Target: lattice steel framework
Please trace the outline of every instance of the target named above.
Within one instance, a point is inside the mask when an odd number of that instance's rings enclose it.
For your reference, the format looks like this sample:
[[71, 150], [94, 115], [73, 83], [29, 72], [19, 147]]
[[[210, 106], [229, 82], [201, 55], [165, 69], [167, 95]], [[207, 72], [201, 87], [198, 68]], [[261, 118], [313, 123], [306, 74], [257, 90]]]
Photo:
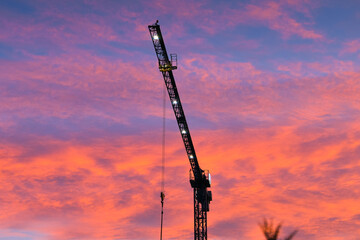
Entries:
[[194, 240], [207, 240], [207, 213], [209, 210], [209, 204], [212, 199], [211, 191], [206, 190], [210, 185], [211, 181], [209, 172], [201, 169], [199, 165], [185, 116], [177, 89], [172, 70], [177, 69], [176, 63], [177, 59], [175, 54], [170, 54], [171, 59], [169, 59], [161, 32], [160, 27], [157, 23], [148, 26], [158, 60], [159, 65], [159, 69], [163, 76], [177, 122], [191, 167], [190, 172], [190, 181], [191, 185], [194, 189]]

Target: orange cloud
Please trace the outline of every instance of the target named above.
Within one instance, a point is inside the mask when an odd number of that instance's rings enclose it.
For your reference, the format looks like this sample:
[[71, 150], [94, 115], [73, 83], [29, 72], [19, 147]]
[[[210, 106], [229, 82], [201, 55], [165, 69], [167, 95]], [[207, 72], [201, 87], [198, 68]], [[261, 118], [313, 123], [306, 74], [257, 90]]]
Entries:
[[[0, 19], [5, 26], [0, 38], [21, 54], [15, 59], [0, 59], [1, 84], [0, 109], [0, 202], [0, 234], [6, 238], [57, 239], [155, 239], [159, 237], [160, 209], [162, 99], [163, 79], [158, 70], [146, 25], [154, 21], [154, 7], [171, 31], [164, 31], [164, 37], [174, 46], [185, 49], [178, 70], [174, 73], [201, 167], [212, 172], [214, 201], [210, 205], [208, 223], [209, 239], [258, 239], [263, 238], [257, 224], [263, 217], [271, 217], [284, 222], [284, 233], [299, 229], [298, 239], [350, 239], [360, 234], [359, 204], [360, 136], [359, 72], [356, 62], [325, 56], [320, 60], [278, 60], [268, 61], [254, 60], [254, 54], [243, 60], [232, 54], [235, 40], [240, 39], [237, 47], [256, 49], [261, 48], [264, 43], [259, 40], [248, 40], [246, 36], [237, 38], [227, 32], [242, 24], [264, 26], [278, 32], [285, 38], [296, 36], [307, 39], [324, 39], [325, 33], [312, 29], [311, 1], [286, 1], [242, 4], [240, 9], [224, 3], [216, 9], [204, 2], [183, 2], [176, 8], [175, 2], [156, 1], [128, 6], [115, 5], [111, 7], [91, 1], [84, 2], [91, 14], [68, 12], [67, 4], [40, 11], [37, 21], [26, 15]], [[193, 199], [188, 177], [189, 165], [172, 111], [167, 104], [166, 119], [166, 188], [164, 238], [189, 239], [193, 237]], [[51, 49], [43, 55], [32, 52], [32, 48], [49, 42], [57, 46], [57, 50]], [[305, 15], [310, 22], [300, 21], [292, 15], [293, 11]], [[222, 31], [224, 38], [213, 44], [209, 39]], [[350, 43], [348, 53], [355, 52], [355, 43]], [[222, 48], [228, 44], [229, 37], [230, 51]], [[76, 9], [84, 9], [79, 2]], [[173, 10], [174, 14], [168, 17], [168, 13]]]

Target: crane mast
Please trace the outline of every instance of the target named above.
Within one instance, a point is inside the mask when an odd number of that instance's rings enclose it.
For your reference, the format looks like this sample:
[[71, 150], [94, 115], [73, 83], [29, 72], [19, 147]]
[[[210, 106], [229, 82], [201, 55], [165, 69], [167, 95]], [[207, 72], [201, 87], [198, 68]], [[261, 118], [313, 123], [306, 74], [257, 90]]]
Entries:
[[155, 24], [148, 26], [157, 57], [158, 59], [159, 69], [163, 76], [172, 107], [177, 121], [180, 132], [191, 168], [190, 171], [190, 182], [194, 195], [194, 240], [207, 240], [207, 213], [209, 210], [209, 204], [212, 199], [211, 191], [208, 190], [211, 184], [211, 178], [209, 171], [201, 169], [199, 165], [189, 130], [176, 85], [172, 70], [177, 69], [177, 58], [176, 54], [170, 54], [170, 59], [167, 53], [164, 41], [157, 21]]

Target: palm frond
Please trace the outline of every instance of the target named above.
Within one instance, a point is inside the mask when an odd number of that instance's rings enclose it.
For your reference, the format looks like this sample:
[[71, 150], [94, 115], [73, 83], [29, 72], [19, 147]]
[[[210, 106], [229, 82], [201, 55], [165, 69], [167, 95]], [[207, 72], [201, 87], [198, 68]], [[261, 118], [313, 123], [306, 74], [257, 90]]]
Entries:
[[[265, 217], [262, 222], [258, 224], [264, 235], [266, 239], [267, 240], [278, 240], [280, 231], [282, 226], [282, 223], [280, 223], [274, 228], [273, 220], [267, 220]], [[295, 230], [287, 237], [283, 240], [291, 240], [295, 235], [295, 234], [299, 231]]]

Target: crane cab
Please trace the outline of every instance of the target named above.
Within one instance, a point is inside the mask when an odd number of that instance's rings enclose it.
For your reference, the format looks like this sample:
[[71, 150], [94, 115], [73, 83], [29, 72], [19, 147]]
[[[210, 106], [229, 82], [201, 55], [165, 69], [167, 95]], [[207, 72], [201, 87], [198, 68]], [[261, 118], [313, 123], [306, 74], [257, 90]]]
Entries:
[[189, 173], [190, 183], [193, 188], [198, 188], [202, 186], [208, 188], [206, 187], [211, 187], [211, 176], [209, 170], [206, 170], [202, 171], [202, 182], [196, 182], [194, 174], [192, 170], [190, 168]]
[[159, 69], [161, 72], [165, 72], [170, 71], [177, 69], [177, 54], [170, 54], [170, 60], [165, 60], [167, 59], [161, 60], [159, 60]]

